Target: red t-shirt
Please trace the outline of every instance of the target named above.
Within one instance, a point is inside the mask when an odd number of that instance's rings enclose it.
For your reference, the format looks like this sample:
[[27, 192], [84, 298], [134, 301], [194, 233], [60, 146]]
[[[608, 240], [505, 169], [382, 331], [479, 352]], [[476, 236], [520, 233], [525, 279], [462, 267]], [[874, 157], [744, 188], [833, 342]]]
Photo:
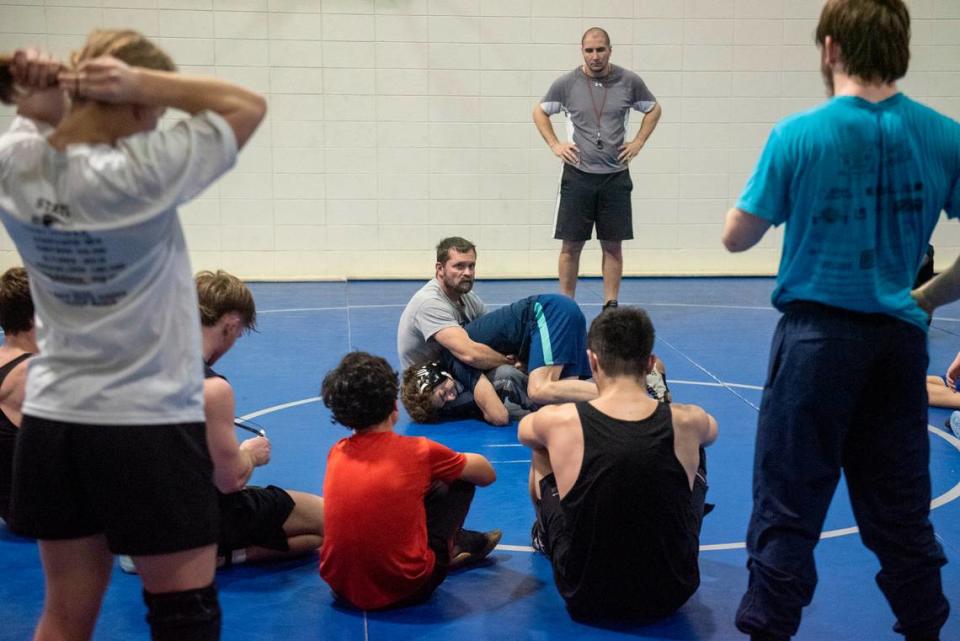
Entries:
[[450, 482], [459, 478], [466, 463], [466, 456], [425, 438], [402, 436], [392, 432], [358, 433], [335, 444], [328, 456], [323, 490], [325, 531], [320, 563], [320, 574], [335, 592], [358, 608], [375, 609], [390, 605], [412, 595], [430, 576], [435, 566], [435, 555], [428, 546], [424, 498], [434, 480]]

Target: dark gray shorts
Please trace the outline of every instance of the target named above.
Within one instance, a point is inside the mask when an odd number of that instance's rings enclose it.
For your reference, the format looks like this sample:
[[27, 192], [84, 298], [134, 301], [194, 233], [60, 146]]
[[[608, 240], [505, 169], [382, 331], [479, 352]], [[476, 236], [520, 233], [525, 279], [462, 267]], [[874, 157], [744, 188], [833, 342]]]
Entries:
[[593, 174], [584, 172], [568, 164], [564, 164], [559, 197], [555, 233], [555, 239], [574, 241], [585, 241], [591, 238], [594, 225], [596, 225], [598, 240], [619, 241], [633, 239], [631, 194], [633, 186], [628, 170], [607, 174]]

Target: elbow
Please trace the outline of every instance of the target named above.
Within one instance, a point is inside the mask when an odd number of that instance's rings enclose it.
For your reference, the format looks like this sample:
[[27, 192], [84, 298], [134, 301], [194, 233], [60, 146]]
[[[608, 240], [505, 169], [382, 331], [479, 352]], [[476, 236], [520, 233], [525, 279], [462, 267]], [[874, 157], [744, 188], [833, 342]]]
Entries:
[[461, 354], [454, 354], [455, 357], [464, 364], [475, 368], [479, 369], [480, 359], [478, 355], [472, 352], [466, 352]]
[[244, 477], [234, 476], [225, 477], [220, 475], [215, 475], [215, 485], [221, 493], [228, 494], [240, 491], [245, 485], [246, 480]]
[[496, 472], [491, 465], [482, 479], [476, 485], [483, 487], [489, 486], [495, 482], [497, 477]]
[[505, 407], [503, 409], [487, 414], [485, 417], [486, 422], [495, 426], [505, 426], [509, 424], [510, 420], [509, 414]]
[[733, 235], [725, 232], [722, 237], [722, 243], [727, 250], [732, 253], [736, 253], [744, 251], [750, 247], [750, 245]]

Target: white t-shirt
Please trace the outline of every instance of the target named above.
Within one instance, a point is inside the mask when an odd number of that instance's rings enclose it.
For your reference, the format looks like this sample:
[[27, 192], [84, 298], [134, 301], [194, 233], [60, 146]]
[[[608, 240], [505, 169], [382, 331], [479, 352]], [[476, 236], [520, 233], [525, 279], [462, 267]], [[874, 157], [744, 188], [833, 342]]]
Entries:
[[61, 152], [50, 146], [35, 122], [18, 117], [0, 138], [0, 219], [13, 240], [28, 271], [35, 308], [39, 353], [29, 365], [23, 413], [47, 419], [86, 424], [154, 424], [203, 421], [203, 375], [199, 316], [191, 266], [176, 207], [199, 194], [234, 164], [238, 148], [232, 128], [217, 114], [205, 111], [166, 130], [142, 133], [117, 141], [116, 146], [76, 144]]

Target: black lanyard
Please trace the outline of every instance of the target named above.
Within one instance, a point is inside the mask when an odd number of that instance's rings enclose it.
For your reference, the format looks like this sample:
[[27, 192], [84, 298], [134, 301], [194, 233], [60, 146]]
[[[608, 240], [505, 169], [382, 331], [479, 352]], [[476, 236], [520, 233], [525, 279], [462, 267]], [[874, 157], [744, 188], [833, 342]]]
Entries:
[[[608, 87], [600, 81], [595, 80], [585, 74], [584, 75], [588, 85], [588, 90], [590, 94], [591, 102], [595, 116], [597, 129], [596, 134], [596, 139], [595, 144], [598, 149], [603, 149], [603, 144], [601, 137], [601, 120], [604, 107], [607, 99]], [[598, 110], [592, 89], [594, 82], [604, 88], [602, 101]]]

